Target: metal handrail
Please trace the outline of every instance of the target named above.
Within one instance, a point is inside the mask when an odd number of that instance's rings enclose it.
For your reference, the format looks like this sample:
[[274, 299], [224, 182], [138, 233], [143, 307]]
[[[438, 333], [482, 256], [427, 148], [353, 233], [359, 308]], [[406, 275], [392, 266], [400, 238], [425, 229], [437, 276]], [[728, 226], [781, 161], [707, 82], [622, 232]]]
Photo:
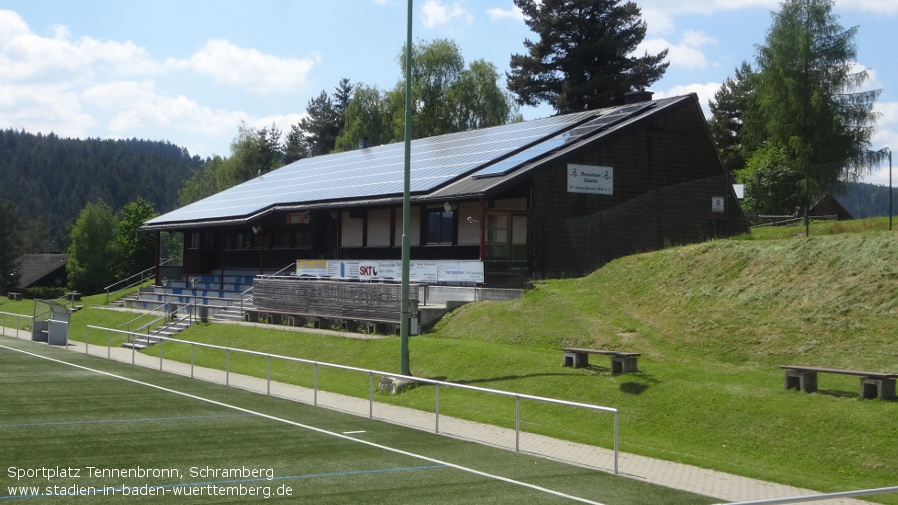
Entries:
[[[433, 385], [436, 389], [436, 431], [439, 432], [439, 387], [448, 387], [515, 398], [516, 406], [515, 430], [516, 434], [516, 450], [520, 450], [519, 446], [520, 432], [520, 401], [524, 399], [611, 413], [614, 418], [613, 448], [614, 456], [614, 473], [618, 474], [619, 436], [619, 410], [614, 408], [511, 392], [417, 377], [330, 363], [223, 346], [194, 342], [170, 337], [154, 336], [162, 341], [191, 345], [191, 356], [193, 356], [193, 346], [225, 351], [227, 356], [225, 369], [226, 377], [225, 385], [229, 385], [229, 375], [230, 351], [267, 358], [269, 368], [267, 375], [269, 394], [271, 381], [270, 364], [272, 358], [315, 366], [314, 402], [317, 406], [317, 375], [318, 367], [323, 366], [340, 370], [369, 373], [369, 417], [373, 417], [373, 379], [375, 375]], [[89, 340], [89, 333], [91, 329], [108, 332], [131, 334], [131, 332], [89, 325], [86, 328], [85, 341]], [[163, 353], [160, 349], [160, 371], [162, 368]], [[193, 377], [193, 359], [191, 358], [191, 377]], [[132, 354], [132, 365], [134, 359]]]
[[136, 321], [140, 319], [156, 312], [159, 310], [164, 308], [169, 303], [165, 302], [161, 304], [146, 312], [142, 313], [133, 319], [126, 322], [118, 326], [118, 328], [126, 327], [126, 331], [130, 331], [130, 325]]
[[[128, 282], [137, 277], [140, 276], [140, 280], [118, 289], [112, 292], [113, 294], [140, 284], [151, 276], [146, 275], [151, 272], [155, 272], [156, 267], [154, 266], [132, 275], [127, 278], [118, 281], [104, 288], [106, 295], [106, 303], [109, 303], [110, 289], [120, 284]], [[159, 263], [159, 266], [166, 266], [174, 261], [171, 257]]]
[[273, 274], [270, 274], [270, 276], [277, 276], [282, 272], [290, 268], [296, 268], [296, 263], [292, 263], [279, 270]]

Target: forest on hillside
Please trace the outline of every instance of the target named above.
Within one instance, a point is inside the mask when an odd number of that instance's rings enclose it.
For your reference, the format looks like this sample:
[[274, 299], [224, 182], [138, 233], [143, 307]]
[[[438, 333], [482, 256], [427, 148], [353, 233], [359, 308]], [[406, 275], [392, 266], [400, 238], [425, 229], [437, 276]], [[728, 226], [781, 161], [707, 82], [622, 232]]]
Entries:
[[834, 196], [837, 200], [855, 219], [863, 219], [871, 217], [887, 216], [890, 214], [889, 201], [889, 187], [884, 185], [878, 185], [867, 183], [850, 183], [845, 185], [845, 192]]
[[151, 203], [158, 214], [174, 210], [178, 201], [178, 193], [185, 181], [204, 166], [205, 161], [170, 143], [135, 139], [117, 140], [60, 138], [54, 134], [45, 135], [7, 129], [0, 132], [0, 202], [11, 202], [22, 229], [23, 242], [27, 242], [25, 253], [41, 253], [66, 250], [73, 221], [88, 203], [101, 201], [116, 211], [140, 197]]

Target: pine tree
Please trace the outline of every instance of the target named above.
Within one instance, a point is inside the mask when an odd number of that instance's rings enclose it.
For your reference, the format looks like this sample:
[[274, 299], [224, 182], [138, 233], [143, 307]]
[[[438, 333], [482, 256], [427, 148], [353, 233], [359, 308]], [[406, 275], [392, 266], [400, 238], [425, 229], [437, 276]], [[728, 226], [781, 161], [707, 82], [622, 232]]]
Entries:
[[528, 54], [512, 54], [508, 76], [508, 87], [520, 104], [534, 106], [544, 102], [551, 104], [558, 113], [595, 109], [624, 103], [625, 93], [647, 87], [661, 78], [669, 64], [663, 62], [667, 55], [667, 49], [653, 56], [647, 53], [640, 57], [630, 56], [645, 37], [646, 25], [640, 18], [641, 11], [634, 2], [622, 3], [618, 0], [515, 0], [515, 5], [522, 10], [526, 23], [540, 38], [537, 42], [523, 41]]
[[712, 116], [709, 122], [709, 129], [720, 153], [722, 164], [727, 171], [734, 171], [745, 167], [745, 152], [743, 144], [744, 113], [747, 108], [752, 85], [751, 80], [753, 73], [748, 62], [743, 62], [741, 67], [735, 69], [735, 77], [726, 79], [714, 96], [709, 102], [709, 106]]
[[335, 106], [333, 101], [326, 91], [322, 90], [318, 97], [311, 99], [307, 106], [307, 116], [300, 121], [300, 129], [305, 133], [310, 149], [310, 154], [314, 156], [328, 154], [333, 151], [336, 138], [339, 133], [339, 125], [340, 115]]

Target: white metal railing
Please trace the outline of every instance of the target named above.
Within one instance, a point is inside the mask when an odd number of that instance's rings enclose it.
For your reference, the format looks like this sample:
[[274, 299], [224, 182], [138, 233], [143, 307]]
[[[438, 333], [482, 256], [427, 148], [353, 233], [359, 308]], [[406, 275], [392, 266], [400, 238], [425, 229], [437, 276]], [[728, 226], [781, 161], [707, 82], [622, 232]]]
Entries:
[[[613, 461], [614, 473], [618, 474], [619, 436], [619, 411], [614, 408], [568, 401], [447, 382], [380, 371], [260, 352], [183, 340], [169, 337], [156, 336], [159, 340], [159, 369], [163, 370], [164, 351], [163, 342], [171, 342], [190, 345], [190, 378], [194, 377], [194, 359], [196, 347], [225, 351], [225, 385], [230, 385], [230, 356], [232, 352], [267, 358], [266, 380], [266, 394], [271, 394], [271, 361], [275, 359], [304, 364], [313, 365], [313, 405], [318, 405], [318, 372], [320, 367], [369, 374], [369, 418], [373, 418], [374, 392], [374, 375], [405, 380], [412, 382], [433, 385], [435, 389], [435, 432], [439, 434], [440, 398], [440, 388], [452, 388], [515, 398], [515, 450], [520, 452], [520, 441], [521, 401], [526, 400], [585, 409], [613, 414]], [[111, 340], [113, 334], [125, 335], [129, 338], [144, 336], [131, 332], [89, 325], [85, 328], [85, 353], [89, 352], [90, 331], [94, 330], [107, 333], [107, 358], [111, 358]], [[136, 350], [132, 347], [132, 364], [136, 364]]]
[[[169, 303], [165, 302], [160, 304], [148, 311], [143, 313], [123, 324], [119, 325], [119, 328], [124, 327], [126, 331], [131, 331], [131, 324], [151, 316], [153, 318], [150, 323], [146, 323], [137, 328], [135, 331], [138, 332], [147, 327], [164, 318], [168, 313], [164, 311]], [[162, 316], [152, 316], [159, 311], [163, 311]]]
[[[118, 292], [144, 283], [148, 279], [154, 276], [156, 267], [154, 266], [132, 275], [129, 277], [118, 281], [104, 288], [106, 295], [106, 303], [109, 302], [110, 295], [113, 295]], [[173, 260], [171, 259], [167, 259], [159, 263], [159, 266], [165, 266], [171, 264]], [[127, 283], [130, 282], [132, 283], [116, 289], [115, 291], [109, 291], [113, 288], [121, 284]], [[133, 280], [139, 278], [137, 281]]]
[[[10, 328], [8, 326], [10, 318], [14, 319], [15, 331], [15, 338], [19, 338], [19, 332], [22, 326], [23, 326], [20, 321], [24, 320], [28, 322], [27, 326], [33, 326], [33, 317], [26, 315], [3, 312], [0, 312], [0, 328]], [[30, 330], [29, 332], [29, 339], [30, 337]]]

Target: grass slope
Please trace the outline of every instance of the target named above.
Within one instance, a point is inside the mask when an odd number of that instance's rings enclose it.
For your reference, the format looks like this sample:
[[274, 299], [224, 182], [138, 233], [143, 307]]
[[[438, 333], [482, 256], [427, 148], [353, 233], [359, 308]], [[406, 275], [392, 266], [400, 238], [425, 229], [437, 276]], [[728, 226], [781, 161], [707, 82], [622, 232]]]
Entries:
[[[520, 300], [467, 304], [443, 319], [430, 333], [411, 340], [411, 366], [414, 374], [511, 391], [616, 407], [621, 410], [621, 450], [828, 492], [891, 486], [898, 482], [897, 402], [858, 399], [858, 378], [821, 374], [819, 395], [785, 391], [779, 364], [797, 364], [898, 372], [898, 344], [894, 337], [898, 315], [898, 241], [892, 233], [868, 230], [868, 221], [853, 226], [842, 223], [812, 230], [812, 238], [795, 238], [796, 230], [772, 230], [754, 234], [752, 240], [717, 241], [623, 258], [584, 278], [540, 282]], [[398, 365], [398, 338], [364, 341], [282, 331], [215, 324], [190, 328], [184, 338], [381, 370], [395, 370]], [[522, 429], [589, 443], [610, 444], [609, 421], [594, 415], [527, 404]], [[576, 370], [561, 367], [560, 344], [640, 351], [639, 374], [610, 375], [605, 358], [593, 358], [593, 368]], [[512, 426], [513, 414], [497, 408], [495, 397], [463, 397], [443, 389], [441, 413]], [[368, 380], [334, 373], [321, 378], [322, 388], [366, 397]], [[424, 386], [398, 396], [378, 400], [432, 410], [433, 390]], [[265, 376], [264, 362], [232, 358], [231, 371]], [[276, 369], [277, 380], [309, 382], [309, 371]], [[223, 357], [197, 353], [197, 364], [223, 367]], [[165, 358], [189, 360], [188, 350], [165, 347]], [[870, 500], [898, 504], [898, 495], [881, 495]], [[77, 312], [76, 319], [96, 311]]]

